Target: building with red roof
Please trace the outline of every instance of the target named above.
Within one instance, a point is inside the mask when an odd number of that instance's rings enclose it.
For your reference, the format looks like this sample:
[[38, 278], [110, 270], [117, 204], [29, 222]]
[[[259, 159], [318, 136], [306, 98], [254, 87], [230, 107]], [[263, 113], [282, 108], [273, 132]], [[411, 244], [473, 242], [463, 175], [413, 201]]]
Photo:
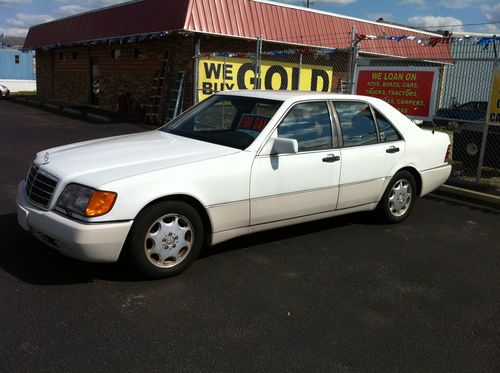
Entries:
[[[198, 92], [203, 86], [200, 70], [200, 59], [240, 59], [235, 66], [244, 66], [244, 60], [267, 59], [278, 63], [286, 61], [302, 65], [304, 55], [315, 54], [320, 65], [332, 64], [326, 60], [336, 53], [333, 73], [328, 76], [328, 84], [321, 85], [321, 90], [341, 91], [352, 67], [351, 54], [353, 43], [362, 46], [356, 53], [375, 58], [388, 56], [410, 61], [426, 59], [435, 62], [450, 57], [450, 50], [441, 35], [273, 2], [256, 0], [144, 0], [130, 2], [68, 17], [31, 27], [23, 48], [37, 50], [37, 90], [41, 99], [53, 99], [95, 104], [104, 109], [133, 113], [140, 107], [150, 114], [167, 109], [170, 98], [180, 98], [180, 108], [186, 108], [198, 99]], [[232, 75], [224, 73], [225, 84], [232, 79]], [[262, 56], [257, 46], [257, 40], [261, 40]], [[228, 89], [230, 85], [212, 86]], [[183, 88], [183, 96], [178, 93], [178, 87]], [[309, 65], [315, 65], [314, 59], [310, 58]], [[241, 88], [240, 83], [235, 83], [234, 88]], [[243, 88], [252, 88], [248, 82]], [[286, 67], [290, 73], [294, 67]]]

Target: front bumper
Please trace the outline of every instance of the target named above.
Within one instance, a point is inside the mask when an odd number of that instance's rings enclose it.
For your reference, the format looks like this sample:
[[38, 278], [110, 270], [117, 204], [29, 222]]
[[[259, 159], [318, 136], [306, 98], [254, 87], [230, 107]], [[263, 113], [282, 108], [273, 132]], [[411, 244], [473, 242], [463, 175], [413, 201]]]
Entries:
[[117, 261], [133, 222], [132, 220], [123, 222], [101, 223], [85, 223], [72, 220], [55, 212], [42, 210], [32, 205], [27, 201], [25, 191], [25, 181], [19, 183], [16, 200], [17, 204], [17, 216], [19, 225], [24, 229], [30, 232], [43, 242], [65, 255], [81, 260], [93, 262], [113, 262]]

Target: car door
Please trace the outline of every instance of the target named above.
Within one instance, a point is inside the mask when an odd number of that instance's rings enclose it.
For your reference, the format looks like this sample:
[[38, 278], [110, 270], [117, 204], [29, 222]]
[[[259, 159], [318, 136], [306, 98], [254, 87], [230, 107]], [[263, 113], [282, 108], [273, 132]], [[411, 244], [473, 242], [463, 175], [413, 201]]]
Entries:
[[261, 154], [256, 157], [252, 167], [250, 191], [251, 215], [250, 221], [252, 225], [256, 225], [335, 210], [337, 202], [341, 160], [329, 105], [326, 101], [297, 103], [288, 112], [275, 131], [273, 136], [297, 140], [298, 146], [298, 153], [278, 154], [279, 155]]
[[386, 118], [367, 103], [356, 101], [341, 101], [334, 104], [342, 135], [342, 146], [341, 150], [342, 168], [337, 209], [342, 209], [365, 205], [376, 202], [386, 184], [387, 178], [391, 177], [391, 171], [399, 161], [405, 149], [405, 143], [402, 137]]

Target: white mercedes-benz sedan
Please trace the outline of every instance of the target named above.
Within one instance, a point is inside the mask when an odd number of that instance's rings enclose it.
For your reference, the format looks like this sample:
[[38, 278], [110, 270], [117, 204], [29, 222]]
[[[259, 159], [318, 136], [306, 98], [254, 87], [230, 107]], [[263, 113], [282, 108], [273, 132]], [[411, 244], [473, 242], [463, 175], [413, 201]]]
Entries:
[[445, 182], [452, 170], [449, 164], [450, 142], [446, 134], [421, 129], [390, 105], [376, 98], [351, 95], [273, 91], [234, 91], [215, 94], [157, 130], [73, 144], [41, 151], [36, 156], [25, 179], [20, 182], [17, 195], [18, 223], [48, 245], [66, 255], [86, 261], [113, 262], [123, 253], [129, 255], [139, 270], [150, 277], [167, 277], [181, 272], [193, 262], [204, 245], [210, 246], [235, 237], [264, 230], [353, 212], [375, 210], [387, 223], [400, 222], [410, 214], [417, 197], [425, 195]]

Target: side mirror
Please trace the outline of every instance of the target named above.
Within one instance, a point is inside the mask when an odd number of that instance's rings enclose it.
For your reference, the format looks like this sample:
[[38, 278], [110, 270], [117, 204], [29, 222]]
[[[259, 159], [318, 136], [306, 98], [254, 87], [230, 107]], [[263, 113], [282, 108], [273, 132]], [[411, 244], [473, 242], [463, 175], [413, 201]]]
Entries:
[[272, 138], [273, 143], [272, 147], [271, 152], [272, 155], [292, 153], [297, 153], [298, 151], [298, 143], [296, 139], [278, 138]]

